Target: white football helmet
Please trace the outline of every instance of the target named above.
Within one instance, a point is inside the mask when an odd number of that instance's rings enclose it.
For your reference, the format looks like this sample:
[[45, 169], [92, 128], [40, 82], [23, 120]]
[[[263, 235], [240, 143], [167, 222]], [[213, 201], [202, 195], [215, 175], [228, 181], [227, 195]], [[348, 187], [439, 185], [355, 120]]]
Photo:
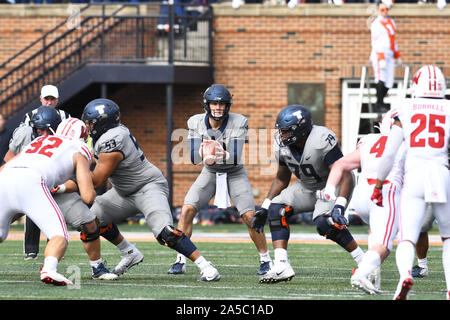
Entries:
[[390, 110], [384, 114], [382, 119], [380, 123], [379, 124], [379, 129], [381, 134], [389, 134], [389, 130], [390, 131], [395, 120], [394, 121], [394, 117], [398, 115], [398, 111], [394, 109]]
[[414, 75], [412, 83], [412, 96], [416, 98], [422, 97], [427, 98], [445, 98], [446, 84], [446, 80], [442, 72], [438, 67], [431, 65], [427, 65], [420, 68]]
[[79, 119], [75, 118], [69, 118], [62, 121], [58, 126], [56, 131], [56, 135], [67, 137], [73, 139], [78, 139], [86, 143], [88, 139], [88, 130], [84, 122]]

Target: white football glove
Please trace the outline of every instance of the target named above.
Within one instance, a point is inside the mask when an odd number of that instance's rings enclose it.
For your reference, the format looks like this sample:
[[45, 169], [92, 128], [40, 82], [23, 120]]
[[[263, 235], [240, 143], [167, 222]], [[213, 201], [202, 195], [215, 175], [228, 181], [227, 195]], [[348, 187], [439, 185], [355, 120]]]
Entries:
[[379, 61], [379, 65], [381, 70], [385, 70], [387, 66], [386, 60], [384, 59]]
[[321, 190], [317, 190], [316, 193], [316, 198], [325, 201], [334, 201], [336, 200], [336, 196], [335, 193], [336, 189], [334, 186], [330, 185], [327, 184], [325, 188]]
[[215, 151], [216, 159], [217, 160], [222, 162], [228, 160], [230, 156], [229, 152], [225, 151], [222, 145], [218, 142], [217, 141]]
[[56, 186], [55, 187], [51, 189], [51, 193], [53, 194], [64, 193], [66, 189], [65, 185], [63, 184]]
[[396, 61], [396, 65], [397, 67], [401, 67], [402, 66], [402, 62], [401, 58], [397, 58]]

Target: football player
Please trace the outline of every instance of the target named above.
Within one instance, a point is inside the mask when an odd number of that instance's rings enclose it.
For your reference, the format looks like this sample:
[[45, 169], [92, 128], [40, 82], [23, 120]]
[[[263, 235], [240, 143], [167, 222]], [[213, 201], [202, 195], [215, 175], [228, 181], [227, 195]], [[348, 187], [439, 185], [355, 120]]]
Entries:
[[[80, 231], [80, 236], [84, 249], [88, 255], [92, 271], [92, 279], [113, 280], [118, 276], [110, 272], [104, 265], [101, 257], [99, 231], [97, 224], [95, 215], [91, 212], [88, 207], [82, 200], [79, 193], [75, 192], [69, 192], [63, 183], [54, 190], [53, 197], [61, 210], [67, 223], [71, 226]], [[85, 143], [88, 135], [84, 123], [80, 120], [72, 117], [61, 122], [60, 117], [54, 108], [47, 106], [41, 106], [37, 110], [31, 117], [30, 126], [26, 125], [21, 125], [15, 130], [10, 143], [10, 148], [9, 152], [14, 155], [18, 153], [35, 138], [45, 135], [51, 135], [55, 133], [59, 133], [65, 136], [69, 133], [73, 134], [73, 130], [77, 128], [78, 139], [82, 138]]]
[[[405, 149], [401, 144], [401, 150], [397, 154], [393, 168], [390, 172], [384, 188], [386, 202], [384, 207], [375, 206], [370, 199], [376, 179], [377, 169], [387, 141], [387, 137], [393, 123], [393, 119], [398, 113], [392, 110], [385, 114], [379, 127], [380, 133], [369, 134], [363, 137], [358, 143], [356, 150], [346, 155], [335, 162], [330, 172], [324, 192], [326, 198], [333, 198], [334, 192], [344, 172], [360, 168], [361, 170], [356, 187], [353, 192], [352, 199], [353, 207], [365, 223], [370, 225], [371, 232], [369, 236], [369, 249], [365, 254], [351, 278], [351, 285], [370, 294], [380, 294], [380, 266], [393, 249], [393, 242], [398, 230], [398, 205], [403, 181]], [[371, 277], [373, 282], [369, 281]]]
[[371, 198], [378, 206], [383, 206], [383, 194], [384, 184], [400, 145], [405, 141], [406, 153], [404, 183], [400, 201], [399, 240], [396, 251], [396, 262], [400, 276], [394, 299], [399, 300], [406, 300], [413, 284], [412, 269], [415, 256], [415, 248], [423, 223], [426, 212], [427, 203], [431, 203], [434, 216], [437, 222], [442, 241], [442, 258], [447, 290], [447, 299], [450, 299], [450, 220], [448, 216], [450, 209], [450, 186], [448, 166], [449, 161], [448, 152], [450, 133], [450, 102], [445, 99], [446, 81], [442, 72], [438, 67], [431, 65], [421, 67], [414, 75], [412, 86], [413, 93], [411, 98], [406, 99], [399, 110], [399, 114], [389, 134], [385, 149], [378, 167], [376, 184]]
[[[24, 242], [25, 260], [29, 260], [36, 259], [39, 252], [40, 231], [34, 223], [27, 216], [25, 219], [25, 235]], [[60, 117], [61, 121], [65, 119], [70, 118], [70, 114], [63, 110], [58, 108], [59, 98], [60, 98], [58, 89], [56, 86], [48, 84], [41, 87], [40, 102], [42, 106], [49, 106], [54, 108]], [[20, 126], [25, 125], [30, 125], [31, 117], [37, 112], [38, 108], [37, 108], [25, 114]], [[12, 153], [6, 153], [6, 159], [15, 155]]]
[[[333, 165], [342, 155], [336, 136], [332, 131], [322, 126], [313, 125], [310, 111], [302, 105], [291, 105], [282, 109], [277, 117], [275, 127], [280, 132], [275, 136], [274, 151], [278, 164], [277, 173], [261, 209], [256, 212], [251, 226], [258, 232], [262, 232], [268, 217], [274, 251], [274, 263], [272, 268], [259, 279], [261, 283], [272, 283], [290, 280], [296, 275], [288, 260], [287, 247], [290, 235], [290, 227], [287, 220], [291, 215], [303, 212], [313, 212], [313, 219], [319, 234], [337, 243], [351, 254], [358, 264], [364, 253], [353, 238], [346, 226], [348, 223], [344, 213], [354, 185], [353, 176], [348, 172], [343, 173], [338, 194], [336, 201], [327, 201], [320, 199], [316, 199], [316, 191], [322, 190], [325, 186], [328, 175]], [[292, 173], [300, 180], [290, 185]]]
[[[96, 195], [90, 175], [91, 154], [87, 145], [81, 141], [67, 139], [54, 135], [40, 135], [22, 150], [19, 155], [0, 168], [0, 229], [0, 242], [6, 240], [12, 217], [18, 213], [24, 213], [31, 218], [49, 239], [44, 252], [44, 264], [39, 277], [43, 283], [61, 286], [73, 284], [72, 282], [57, 271], [59, 261], [65, 253], [69, 239], [65, 219], [60, 209], [50, 193], [50, 189], [54, 186], [63, 183], [75, 175], [82, 202], [88, 205], [92, 204]], [[46, 116], [53, 111], [59, 119], [54, 109], [50, 107], [41, 107], [51, 109], [42, 116]], [[32, 120], [41, 115], [39, 111], [33, 116]]]
[[87, 104], [82, 115], [82, 120], [86, 123], [93, 141], [94, 155], [97, 160], [92, 176], [95, 188], [102, 187], [109, 177], [112, 186], [109, 190], [96, 198], [91, 210], [99, 219], [101, 230], [101, 235], [116, 246], [121, 253], [121, 260], [113, 270], [114, 274], [121, 275], [126, 272], [132, 267], [143, 261], [144, 256], [134, 245], [129, 243], [120, 232], [116, 224], [139, 213], [143, 213], [147, 223], [159, 243], [187, 256], [199, 267], [201, 274], [199, 281], [220, 281], [220, 275], [215, 267], [203, 257], [189, 238], [181, 231], [173, 227], [173, 219], [168, 200], [169, 189], [167, 181], [160, 170], [148, 161], [136, 140], [127, 127], [120, 123], [120, 113], [119, 106], [114, 102], [108, 99], [95, 99]]
[[[270, 269], [271, 261], [266, 242], [265, 235], [257, 233], [251, 228], [251, 224], [255, 210], [252, 190], [246, 170], [243, 164], [242, 153], [244, 144], [247, 140], [248, 124], [247, 119], [242, 115], [229, 112], [232, 102], [232, 96], [227, 88], [221, 84], [213, 84], [204, 91], [203, 98], [204, 113], [192, 116], [187, 122], [189, 131], [188, 138], [191, 148], [191, 162], [195, 164], [204, 163], [203, 169], [189, 190], [185, 198], [178, 224], [178, 228], [190, 237], [193, 229], [193, 220], [198, 210], [207, 205], [214, 196], [215, 203], [224, 208], [230, 206], [229, 197], [230, 197], [248, 228], [250, 236], [256, 247], [260, 257], [260, 266], [257, 274], [264, 274]], [[186, 272], [186, 259], [183, 255], [178, 254], [176, 261], [169, 270], [168, 274], [182, 274]], [[203, 154], [207, 143], [213, 143], [214, 149], [214, 154]]]

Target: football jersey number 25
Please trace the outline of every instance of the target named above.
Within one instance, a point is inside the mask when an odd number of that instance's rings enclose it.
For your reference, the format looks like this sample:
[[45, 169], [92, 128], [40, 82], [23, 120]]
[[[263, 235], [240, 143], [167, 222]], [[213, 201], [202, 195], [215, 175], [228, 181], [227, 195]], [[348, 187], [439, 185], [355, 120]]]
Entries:
[[[414, 114], [411, 118], [411, 123], [418, 123], [417, 128], [411, 133], [410, 140], [410, 147], [425, 147], [428, 141], [428, 145], [432, 148], [441, 148], [444, 146], [445, 130], [440, 124], [445, 124], [446, 116], [442, 115], [430, 114], [427, 120], [427, 115], [423, 114]], [[427, 121], [428, 123], [428, 133], [433, 134], [435, 137], [428, 137], [428, 139], [422, 138], [419, 139], [418, 136], [420, 133], [427, 129]]]
[[[63, 142], [60, 138], [53, 136], [43, 136], [38, 138], [35, 142], [31, 143], [30, 147], [24, 152], [27, 153], [36, 153], [41, 154], [45, 156], [50, 157], [53, 155], [52, 149], [59, 147], [59, 145]], [[49, 142], [44, 144], [44, 141]]]

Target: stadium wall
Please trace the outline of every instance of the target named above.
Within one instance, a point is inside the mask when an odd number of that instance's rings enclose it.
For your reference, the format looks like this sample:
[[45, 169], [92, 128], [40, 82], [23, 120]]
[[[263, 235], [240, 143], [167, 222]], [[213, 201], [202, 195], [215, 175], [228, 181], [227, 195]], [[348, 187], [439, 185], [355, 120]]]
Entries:
[[[341, 79], [352, 78], [359, 79], [362, 65], [367, 65], [370, 51], [370, 34], [368, 25], [375, 12], [375, 6], [364, 4], [347, 4], [341, 7], [324, 4], [299, 5], [295, 10], [283, 6], [245, 5], [237, 10], [231, 8], [230, 3], [214, 4], [214, 51], [215, 81], [226, 85], [234, 95], [232, 111], [248, 116], [251, 131], [246, 149], [245, 162], [254, 191], [256, 204], [261, 203], [270, 186], [276, 167], [270, 162], [272, 129], [278, 111], [288, 103], [288, 83], [319, 83], [325, 86], [325, 124], [341, 137]], [[403, 62], [411, 66], [413, 73], [420, 65], [435, 64], [441, 67], [446, 75], [450, 77], [450, 7], [438, 11], [435, 5], [396, 4], [390, 12], [397, 25], [397, 37]], [[131, 129], [150, 161], [166, 172], [166, 140], [165, 85], [132, 85], [128, 84], [119, 89], [110, 97], [121, 106], [123, 122]], [[0, 61], [4, 61], [13, 54], [69, 16], [66, 5], [0, 5]], [[174, 177], [174, 205], [181, 205], [185, 194], [201, 169], [190, 164], [187, 155], [182, 153], [184, 131], [178, 130], [174, 137], [175, 154], [178, 156], [173, 168]], [[201, 93], [205, 88], [197, 86], [174, 86], [174, 128], [183, 129], [190, 115], [202, 112]], [[403, 69], [398, 68], [395, 76], [403, 79]], [[8, 70], [0, 70], [1, 74]]]

